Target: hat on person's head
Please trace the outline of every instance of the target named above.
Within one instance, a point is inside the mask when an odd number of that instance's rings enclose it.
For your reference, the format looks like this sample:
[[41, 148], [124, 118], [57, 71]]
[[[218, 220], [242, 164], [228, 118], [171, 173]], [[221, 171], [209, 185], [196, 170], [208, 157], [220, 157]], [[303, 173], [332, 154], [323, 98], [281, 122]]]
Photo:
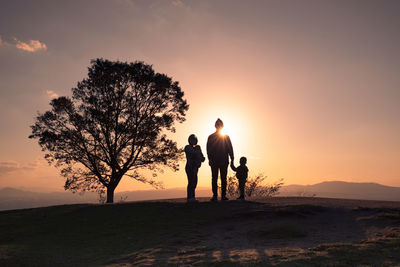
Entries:
[[215, 126], [218, 130], [219, 129], [224, 127], [224, 125], [221, 119], [218, 118], [216, 122], [215, 121]]

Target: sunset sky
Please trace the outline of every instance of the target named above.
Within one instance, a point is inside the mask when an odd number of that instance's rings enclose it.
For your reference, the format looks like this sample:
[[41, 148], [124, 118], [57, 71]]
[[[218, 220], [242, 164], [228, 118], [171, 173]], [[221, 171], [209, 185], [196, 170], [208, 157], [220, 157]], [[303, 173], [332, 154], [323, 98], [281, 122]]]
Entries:
[[[64, 95], [70, 96], [72, 87], [86, 76], [91, 59], [102, 57], [111, 60], [131, 61], [140, 60], [153, 65], [155, 71], [167, 74], [180, 83], [190, 106], [186, 122], [178, 126], [173, 137], [182, 148], [191, 133], [196, 133], [204, 153], [207, 137], [215, 130], [214, 123], [217, 118], [222, 119], [232, 140], [237, 164], [240, 156], [247, 156], [251, 176], [263, 172], [271, 182], [283, 177], [286, 184], [311, 184], [329, 180], [339, 180], [357, 182], [373, 182], [400, 187], [400, 1], [352, 1], [348, 0], [328, 1], [238, 1], [227, 0], [193, 1], [176, 0], [144, 1], [125, 0], [107, 1], [10, 1], [0, 1], [0, 188], [8, 186], [38, 191], [63, 191], [64, 180], [58, 174], [58, 170], [45, 162], [37, 140], [27, 139], [36, 114], [48, 110], [51, 98]], [[187, 186], [183, 162], [178, 173], [168, 171], [158, 177], [169, 188]], [[206, 161], [199, 171], [199, 187], [211, 186], [210, 169]], [[116, 191], [147, 189], [151, 187], [125, 178]]]

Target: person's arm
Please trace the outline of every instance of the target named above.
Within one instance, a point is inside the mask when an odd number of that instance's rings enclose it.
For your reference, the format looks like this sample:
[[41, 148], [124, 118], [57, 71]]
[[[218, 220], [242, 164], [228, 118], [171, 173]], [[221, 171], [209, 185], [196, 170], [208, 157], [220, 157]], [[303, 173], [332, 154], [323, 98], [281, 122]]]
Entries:
[[229, 136], [227, 134], [226, 139], [227, 139], [226, 142], [228, 153], [230, 157], [232, 162], [234, 161], [234, 154], [232, 144]]
[[201, 162], [204, 162], [205, 160], [205, 158], [203, 154], [200, 146], [198, 146], [200, 156]]
[[230, 166], [233, 171], [237, 172], [237, 169], [234, 165], [233, 161], [232, 160]]
[[205, 158], [203, 154], [200, 146], [198, 145], [197, 144], [194, 148], [197, 155], [197, 158], [202, 162], [206, 161], [205, 160]]
[[189, 160], [193, 160], [195, 156], [195, 152], [192, 146], [188, 145], [187, 144], [185, 148], [185, 152], [187, 156], [187, 157]]
[[211, 145], [210, 136], [209, 136], [207, 141], [206, 150], [209, 162], [209, 166], [210, 165], [212, 164], [210, 155], [211, 153]]

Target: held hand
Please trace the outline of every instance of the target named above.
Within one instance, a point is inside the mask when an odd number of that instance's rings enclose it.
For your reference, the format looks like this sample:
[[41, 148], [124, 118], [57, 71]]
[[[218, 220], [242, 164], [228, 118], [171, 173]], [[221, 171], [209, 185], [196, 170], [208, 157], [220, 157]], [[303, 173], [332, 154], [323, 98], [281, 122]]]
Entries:
[[230, 166], [233, 171], [235, 171], [236, 167], [235, 169], [234, 163], [232, 160]]

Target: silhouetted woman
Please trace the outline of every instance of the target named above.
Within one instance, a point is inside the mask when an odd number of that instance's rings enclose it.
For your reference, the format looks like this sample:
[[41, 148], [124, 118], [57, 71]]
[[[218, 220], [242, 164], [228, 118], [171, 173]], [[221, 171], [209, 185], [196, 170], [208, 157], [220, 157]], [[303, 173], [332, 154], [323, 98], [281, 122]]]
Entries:
[[191, 134], [188, 139], [189, 144], [185, 146], [185, 152], [187, 161], [185, 169], [188, 178], [187, 195], [187, 202], [197, 202], [195, 195], [195, 189], [197, 185], [198, 179], [198, 170], [201, 165], [201, 163], [205, 161], [205, 158], [202, 153], [201, 149], [198, 144], [197, 146], [198, 140], [195, 134]]

